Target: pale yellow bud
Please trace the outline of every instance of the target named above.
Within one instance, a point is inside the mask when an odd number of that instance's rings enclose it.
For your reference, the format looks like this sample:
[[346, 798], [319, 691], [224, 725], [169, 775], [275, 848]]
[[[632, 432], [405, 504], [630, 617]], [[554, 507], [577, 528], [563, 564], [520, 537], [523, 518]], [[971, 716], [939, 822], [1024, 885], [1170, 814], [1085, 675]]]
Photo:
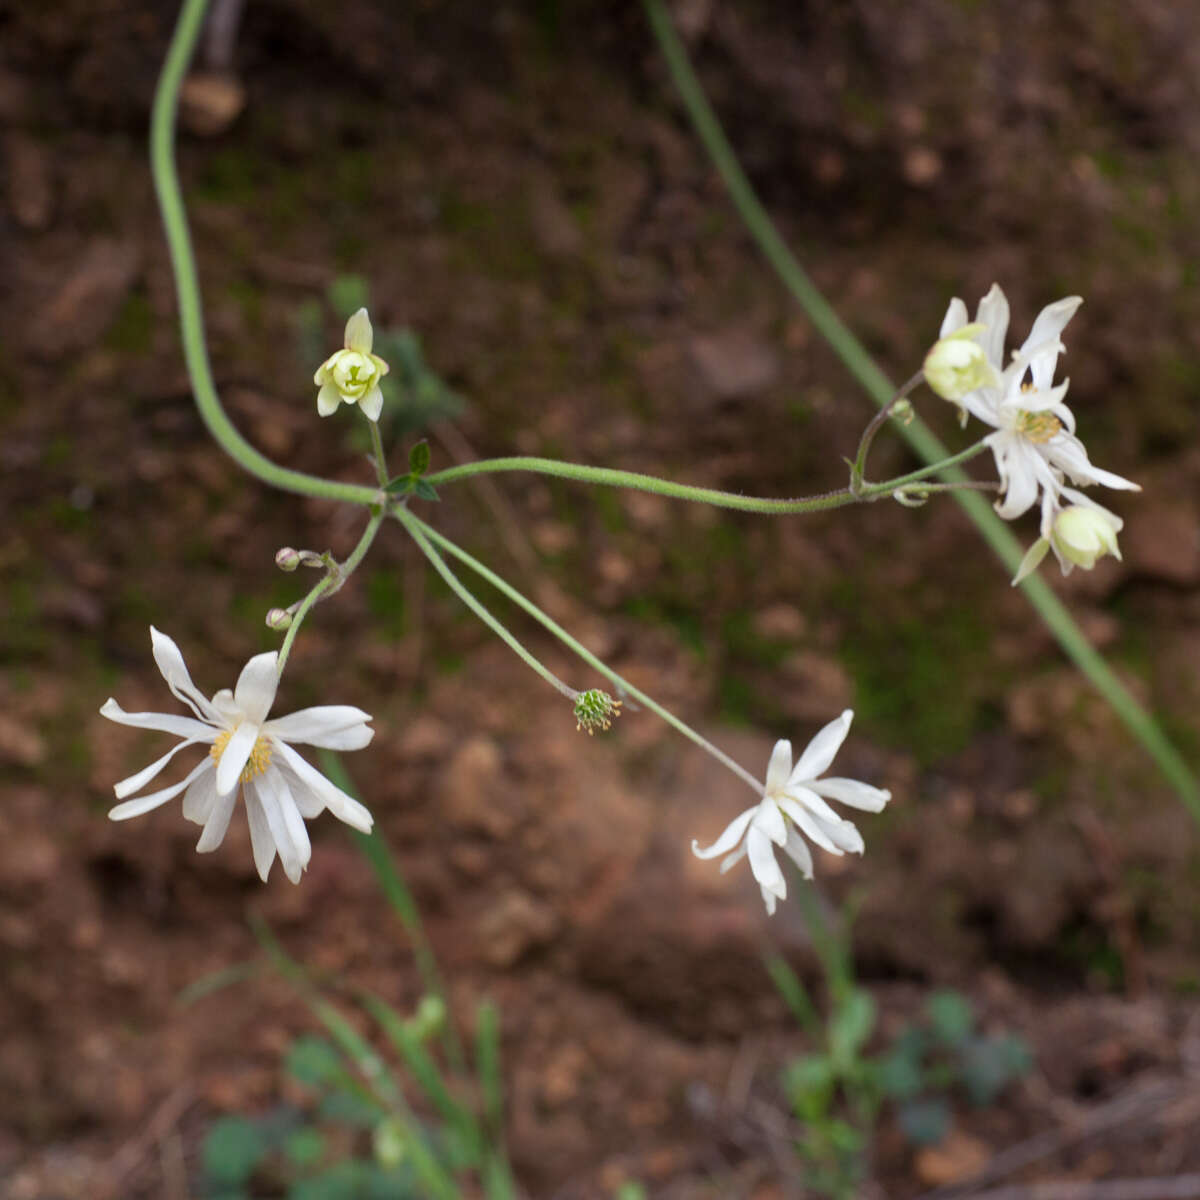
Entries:
[[1121, 556], [1117, 541], [1117, 534], [1123, 526], [1121, 519], [1104, 509], [1074, 504], [1060, 512], [1054, 522], [1050, 535], [1051, 542], [1059, 558], [1087, 570], [1092, 569], [1098, 558], [1108, 554], [1120, 560]]
[[924, 364], [924, 377], [931, 389], [944, 398], [956, 402], [969, 393], [982, 387], [999, 385], [999, 378], [984, 349], [975, 339], [986, 327], [976, 323], [965, 326], [937, 341], [927, 355]]

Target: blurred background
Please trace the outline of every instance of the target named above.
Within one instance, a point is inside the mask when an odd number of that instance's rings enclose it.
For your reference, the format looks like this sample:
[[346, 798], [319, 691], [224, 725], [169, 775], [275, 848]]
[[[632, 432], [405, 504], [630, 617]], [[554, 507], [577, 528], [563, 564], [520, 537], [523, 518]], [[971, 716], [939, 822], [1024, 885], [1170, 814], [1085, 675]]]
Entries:
[[[1200, 1173], [1200, 866], [1194, 822], [1117, 720], [1068, 662], [955, 504], [874, 505], [818, 517], [756, 518], [518, 474], [449, 487], [420, 513], [522, 588], [616, 668], [758, 773], [778, 736], [800, 745], [847, 705], [858, 715], [835, 772], [892, 788], [892, 806], [859, 822], [869, 853], [850, 862], [818, 853], [816, 890], [767, 921], [748, 870], [724, 876], [689, 855], [749, 802], [744, 785], [647, 714], [628, 711], [608, 737], [582, 738], [561, 701], [476, 623], [391, 527], [351, 583], [304, 626], [278, 704], [353, 703], [372, 711], [379, 736], [346, 764], [415, 895], [460, 1017], [487, 995], [499, 1010], [509, 1160], [527, 1196], [981, 1195], [1006, 1183]], [[318, 1023], [293, 986], [262, 964], [250, 912], [329, 990], [367, 989], [407, 1013], [423, 995], [410, 947], [362, 855], [328, 816], [314, 824], [314, 859], [301, 887], [257, 880], [241, 815], [219, 853], [201, 858], [177, 803], [119, 827], [105, 820], [113, 784], [168, 747], [96, 715], [109, 694], [129, 710], [174, 710], [149, 653], [150, 622], [176, 638], [202, 691], [230, 686], [249, 655], [278, 645], [262, 618], [305, 586], [272, 565], [282, 544], [347, 554], [361, 531], [358, 513], [269, 491], [222, 456], [193, 409], [145, 146], [151, 96], [177, 10], [164, 0], [0, 1], [0, 497], [0, 1192], [15, 1197], [284, 1196], [337, 1155], [371, 1157], [361, 1134], [328, 1135], [309, 1162], [263, 1150], [232, 1172], [213, 1129], [316, 1128], [311, 1081], [283, 1064]], [[436, 469], [480, 455], [545, 454], [773, 497], [833, 489], [873, 409], [760, 259], [687, 122], [639, 5], [560, 0], [494, 5], [250, 0], [208, 36], [184, 95], [179, 150], [217, 382], [233, 421], [273, 460], [343, 480], [370, 481], [353, 414], [317, 419], [312, 371], [339, 344], [346, 312], [367, 301], [391, 375], [394, 461], [426, 435]], [[1167, 1], [684, 2], [674, 12], [704, 84], [770, 213], [835, 307], [897, 381], [916, 370], [953, 294], [973, 305], [995, 280], [1009, 295], [1017, 344], [1044, 303], [1078, 292], [1086, 302], [1066, 333], [1070, 401], [1094, 462], [1144, 485], [1107, 499], [1125, 520], [1123, 559], [1052, 582], [1093, 641], [1196, 765], [1200, 708], [1200, 273], [1200, 9]], [[579, 688], [599, 685], [536, 629], [483, 593], [551, 667]], [[872, 459], [876, 478], [919, 466], [886, 430]], [[954, 447], [966, 445], [947, 406], [924, 393], [917, 408]]]

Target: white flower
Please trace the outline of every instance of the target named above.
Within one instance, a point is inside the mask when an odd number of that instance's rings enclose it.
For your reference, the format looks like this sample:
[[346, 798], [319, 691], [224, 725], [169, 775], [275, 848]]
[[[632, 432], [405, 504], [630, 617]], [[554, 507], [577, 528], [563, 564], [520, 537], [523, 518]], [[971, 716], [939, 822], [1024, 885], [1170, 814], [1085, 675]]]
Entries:
[[[196, 717], [156, 713], [126, 713], [112, 697], [101, 707], [101, 715], [121, 724], [170, 733], [182, 739], [179, 745], [143, 770], [114, 786], [117, 799], [125, 801], [108, 812], [111, 820], [123, 820], [143, 814], [184, 792], [183, 815], [204, 828], [196, 848], [201, 853], [215, 850], [224, 839], [241, 785], [244, 796], [256, 869], [265, 882], [277, 851], [288, 879], [297, 884], [312, 854], [304, 819], [314, 818], [326, 807], [338, 818], [366, 834], [374, 823], [368, 810], [313, 768], [289, 744], [296, 743], [337, 750], [363, 749], [373, 737], [369, 714], [350, 706], [320, 706], [267, 721], [277, 688], [277, 651], [257, 655], [244, 666], [234, 690], [222, 689], [209, 700], [194, 686], [176, 642], [151, 626], [154, 659], [174, 696], [190, 708]], [[195, 744], [210, 744], [211, 750], [183, 781], [150, 794], [124, 800], [155, 778], [178, 751]]]
[[1043, 500], [1042, 534], [1025, 555], [1013, 580], [1014, 587], [1038, 566], [1049, 550], [1053, 549], [1064, 576], [1069, 575], [1076, 565], [1090, 571], [1098, 559], [1106, 554], [1121, 559], [1117, 535], [1123, 527], [1122, 519], [1077, 490], [1063, 487], [1060, 496], [1072, 502], [1063, 508], [1054, 496]]
[[[1042, 309], [1029, 334], [1006, 368], [1002, 358], [1009, 320], [1009, 306], [1002, 290], [995, 283], [977, 307], [976, 323], [987, 327], [977, 338], [999, 376], [997, 385], [981, 387], [962, 396], [958, 402], [968, 411], [997, 431], [984, 439], [994, 453], [1002, 494], [995, 508], [1004, 519], [1018, 518], [1037, 501], [1039, 493], [1059, 495], [1065, 477], [1080, 485], [1101, 484], [1111, 488], [1141, 490], [1138, 484], [1091, 465], [1084, 444], [1075, 436], [1075, 417], [1063, 402], [1069, 383], [1052, 384], [1059, 354], [1066, 349], [1058, 338], [1083, 300], [1079, 297], [1067, 297]], [[966, 326], [968, 310], [959, 298], [952, 299], [941, 329], [942, 339]]]
[[759, 884], [768, 914], [774, 914], [777, 898], [786, 898], [786, 883], [772, 848], [779, 845], [792, 858], [806, 879], [813, 876], [812, 856], [804, 837], [833, 854], [863, 853], [864, 843], [856, 827], [833, 811], [822, 796], [868, 812], [880, 812], [890, 799], [890, 792], [853, 780], [841, 778], [816, 778], [829, 767], [849, 730], [854, 712], [848, 709], [815, 736], [793, 768], [790, 741], [778, 740], [770, 758], [763, 797], [759, 804], [739, 814], [710, 847], [702, 850], [694, 840], [691, 849], [698, 858], [707, 859], [729, 853], [721, 866], [722, 874], [748, 855], [753, 875]]
[[379, 381], [389, 370], [388, 364], [380, 357], [372, 353], [373, 331], [366, 308], [361, 308], [347, 320], [344, 337], [344, 348], [331, 355], [314, 374], [314, 381], [320, 388], [317, 400], [319, 413], [323, 418], [336, 411], [339, 403], [357, 404], [370, 420], [377, 421], [382, 409], [383, 397]]

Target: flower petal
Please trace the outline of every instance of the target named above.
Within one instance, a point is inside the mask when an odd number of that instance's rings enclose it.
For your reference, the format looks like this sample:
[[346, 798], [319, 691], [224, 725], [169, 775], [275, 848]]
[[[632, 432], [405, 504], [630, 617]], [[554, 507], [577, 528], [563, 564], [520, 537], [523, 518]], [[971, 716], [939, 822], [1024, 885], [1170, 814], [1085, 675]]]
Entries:
[[262, 732], [290, 743], [298, 743], [339, 750], [361, 749], [371, 741], [374, 730], [365, 725], [373, 718], [369, 714], [353, 706], [331, 705], [303, 709], [289, 715], [272, 719], [264, 724]]
[[260, 733], [259, 726], [249, 721], [243, 721], [234, 732], [225, 746], [217, 763], [216, 786], [217, 792], [223, 795], [233, 790], [236, 786]]
[[813, 738], [790, 774], [788, 782], [790, 786], [798, 782], [811, 781], [823, 773], [829, 766], [848, 733], [854, 712], [848, 709], [826, 726]]
[[767, 796], [760, 804], [752, 821], [752, 828], [757, 828], [776, 844], [782, 845], [786, 842], [787, 832], [787, 825], [783, 815], [773, 797]]
[[[272, 738], [272, 745], [298, 779], [300, 789], [309, 791], [327, 807], [335, 817], [364, 833], [370, 833], [374, 822], [368, 809], [335, 785], [307, 762], [285, 742]], [[300, 804], [300, 792], [296, 791], [297, 801]]]
[[752, 825], [747, 835], [747, 850], [753, 875], [763, 889], [781, 898], [786, 898], [786, 882], [774, 855], [773, 844], [767, 836]]
[[795, 823], [807, 838], [828, 852], [840, 856], [844, 852], [827, 833], [822, 825], [804, 806], [787, 795], [778, 799], [779, 806]]
[[375, 383], [370, 388], [358, 401], [361, 410], [366, 417], [373, 421], [378, 421], [383, 405], [383, 394], [379, 384]]
[[234, 702], [245, 718], [256, 726], [261, 726], [265, 721], [273, 703], [278, 685], [278, 673], [277, 668], [278, 652], [273, 651], [252, 657], [242, 670], [234, 690]]
[[843, 820], [814, 790], [796, 785], [789, 796], [802, 805], [817, 819], [825, 825], [838, 823]]
[[198, 853], [209, 853], [214, 851], [222, 844], [228, 829], [237, 798], [236, 790], [224, 796], [215, 797], [215, 802], [211, 808], [196, 847]]
[[1009, 323], [1009, 306], [1005, 295], [998, 285], [994, 283], [989, 291], [982, 299], [977, 308], [976, 321], [986, 326], [986, 332], [979, 337], [979, 343], [984, 349], [993, 365], [1002, 371], [1004, 367], [1004, 345]]
[[[1040, 346], [1046, 343], [1057, 343], [1063, 330], [1083, 302], [1080, 296], [1070, 296], [1053, 303], [1042, 309], [1035, 321], [1028, 336], [1018, 352], [1019, 356], [1024, 357], [1031, 348]], [[1048, 385], [1053, 375], [1053, 365], [1046, 375], [1046, 362], [1042, 359], [1041, 366], [1045, 382], [1039, 381], [1038, 368], [1032, 362], [1035, 388], [1040, 388]]]
[[167, 733], [196, 742], [213, 742], [218, 731], [206, 722], [174, 714], [150, 713], [129, 713], [124, 711], [116, 700], [110, 697], [98, 712], [105, 717], [117, 723], [132, 727], [150, 729]]
[[[1012, 581], [1011, 586], [1017, 586], [1040, 565], [1050, 547], [1050, 542], [1046, 537], [1041, 537], [1032, 544], [1024, 556]], [[1070, 564], [1064, 564], [1064, 574], [1070, 573], [1067, 568]]]
[[311, 845], [305, 826], [286, 781], [278, 770], [268, 770], [254, 782], [286, 876], [294, 884], [299, 883], [301, 876], [311, 857]]
[[206, 769], [211, 767], [211, 762], [205, 759], [183, 780], [159, 791], [129, 800], [117, 805], [108, 812], [109, 820], [119, 821], [128, 819], [141, 815], [158, 807], [183, 791]]
[[215, 722], [216, 718], [209, 702], [193, 683], [180, 650], [172, 639], [151, 626], [152, 650], [155, 661], [172, 694], [190, 707], [199, 718]]
[[373, 330], [366, 307], [361, 307], [347, 319], [344, 334], [344, 343], [345, 349], [363, 354], [369, 354], [373, 344]]
[[791, 742], [785, 738], [776, 742], [770, 758], [766, 776], [765, 794], [769, 794], [782, 790], [792, 767]]
[[340, 391], [332, 381], [326, 381], [321, 384], [317, 399], [318, 414], [322, 417], [327, 417], [337, 411], [342, 399]]
[[159, 774], [171, 759], [182, 750], [197, 743], [193, 740], [189, 739], [181, 742], [157, 760], [134, 775], [114, 785], [114, 793], [118, 799], [123, 799], [138, 791]]
[[940, 340], [962, 328], [968, 321], [968, 315], [965, 303], [959, 297], [954, 297], [950, 302], [945, 315], [938, 335]]
[[813, 875], [813, 861], [810, 848], [798, 831], [794, 827], [789, 827], [787, 840], [783, 848], [799, 869], [805, 879], [811, 879]]
[[759, 888], [769, 917], [774, 916], [777, 906], [777, 896], [766, 888]]
[[723, 875], [744, 858], [747, 852], [746, 843], [743, 841], [734, 852], [728, 855], [721, 863], [719, 869], [719, 873]]
[[243, 790], [247, 815], [251, 838], [252, 851], [257, 871], [263, 882], [267, 882], [270, 869], [276, 853], [276, 847], [269, 823], [257, 790], [257, 781], [251, 781], [246, 784]]
[[891, 791], [874, 787], [858, 781], [845, 778], [829, 777], [808, 784], [812, 791], [824, 797], [865, 811], [880, 812], [891, 799]]
[[754, 806], [744, 811], [733, 819], [713, 844], [706, 849], [700, 849], [697, 839], [692, 841], [692, 851], [695, 856], [702, 859], [709, 859], [727, 853], [740, 842], [758, 808]]
[[211, 770], [201, 773], [193, 782], [185, 794], [182, 809], [184, 818], [199, 825], [206, 825], [218, 796], [216, 785], [216, 768], [210, 757]]

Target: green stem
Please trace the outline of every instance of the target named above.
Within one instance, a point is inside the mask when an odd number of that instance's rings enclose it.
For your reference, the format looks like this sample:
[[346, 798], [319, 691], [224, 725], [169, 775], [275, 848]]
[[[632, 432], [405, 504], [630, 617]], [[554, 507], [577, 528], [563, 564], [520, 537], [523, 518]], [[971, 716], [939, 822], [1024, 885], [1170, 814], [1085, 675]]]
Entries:
[[409, 513], [409, 520], [419, 527], [419, 532], [466, 565], [541, 624], [591, 667], [610, 681], [622, 692], [631, 696], [676, 730], [715, 758], [746, 783], [760, 796], [764, 790], [763, 784], [722, 751], [611, 668], [579, 642], [541, 609], [510, 584], [463, 549]]
[[425, 534], [433, 532], [403, 505], [398, 505], [392, 509], [392, 514], [401, 522], [438, 573], [461, 600], [536, 673], [569, 700], [574, 701], [579, 693], [563, 682], [531, 653], [523, 645], [461, 582], [427, 538]]
[[[848, 488], [797, 499], [778, 499], [754, 497], [713, 489], [677, 483], [657, 477], [618, 469], [590, 466], [531, 456], [516, 456], [482, 460], [452, 467], [425, 477], [428, 482], [437, 486], [482, 474], [512, 471], [524, 471], [592, 484], [638, 490], [677, 499], [703, 503], [722, 508], [771, 515], [797, 514], [831, 510], [887, 496], [898, 487], [924, 478], [951, 465], [966, 461], [986, 448], [980, 443], [935, 465], [892, 480], [862, 485], [856, 494]], [[967, 482], [963, 475], [957, 482]]]
[[[885, 404], [894, 391], [893, 385], [813, 283], [781, 237], [745, 175], [695, 75], [662, 0], [643, 0], [647, 15], [674, 82], [695, 129], [729, 192], [734, 206], [772, 268], [849, 371], [879, 405]], [[1061, 646], [1149, 753], [1195, 819], [1200, 823], [1200, 788], [1188, 765], [1149, 713], [1142, 708], [1092, 646], [1043, 578], [1032, 574], [1021, 584], [1030, 602]], [[1023, 547], [980, 495], [962, 491], [956, 498], [1010, 574], [1015, 572], [1023, 555]], [[900, 431], [921, 458], [932, 464], [948, 457], [938, 438], [918, 419]], [[954, 468], [944, 475], [947, 481], [963, 482], [963, 473]]]
[[300, 627], [307, 615], [319, 600], [339, 590], [358, 567], [374, 540], [386, 513], [382, 506], [372, 510], [371, 517], [357, 545], [345, 561], [335, 566], [324, 578], [320, 580], [296, 608], [280, 649], [277, 665], [277, 672], [281, 677]]
[[196, 404], [212, 436], [240, 466], [266, 483], [287, 491], [362, 504], [376, 503], [377, 494], [374, 488], [331, 481], [278, 466], [259, 452], [237, 430], [222, 407], [214, 383], [208, 356], [199, 289], [187, 220], [175, 164], [174, 141], [179, 91], [201, 30], [208, 0], [184, 0], [155, 94], [150, 135], [151, 170], [160, 208], [177, 291], [183, 350]]
[[378, 422], [368, 419], [372, 449], [372, 456], [376, 469], [378, 481], [381, 487], [386, 487], [389, 480], [386, 458], [382, 443]]
[[874, 415], [862, 434], [855, 460], [851, 468], [851, 486], [854, 491], [860, 491], [865, 477], [866, 462], [873, 441], [899, 401], [906, 398], [924, 377], [923, 371], [919, 371], [891, 396], [887, 403]]

